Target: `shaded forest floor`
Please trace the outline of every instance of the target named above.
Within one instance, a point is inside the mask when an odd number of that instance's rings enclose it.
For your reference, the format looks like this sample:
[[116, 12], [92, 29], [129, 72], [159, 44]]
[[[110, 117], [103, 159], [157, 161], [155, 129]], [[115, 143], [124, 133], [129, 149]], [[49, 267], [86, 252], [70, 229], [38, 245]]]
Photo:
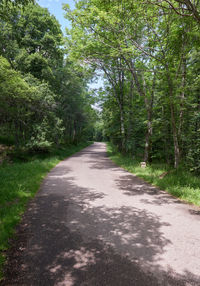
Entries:
[[129, 156], [123, 155], [116, 151], [115, 147], [111, 143], [107, 143], [107, 148], [108, 156], [118, 165], [122, 167], [128, 171], [142, 178], [146, 181], [154, 185], [159, 187], [159, 188], [168, 192], [174, 196], [184, 201], [200, 206], [200, 178], [186, 170], [182, 167], [176, 170], [171, 168], [167, 165], [156, 163], [150, 165], [145, 168], [140, 168], [140, 162], [134, 159], [134, 160]]
[[6, 153], [6, 150], [10, 150], [14, 147], [9, 147], [4, 144], [1, 144], [1, 156], [2, 160], [0, 166], [0, 239], [0, 281], [3, 275], [2, 270], [6, 260], [6, 251], [9, 247], [9, 239], [15, 234], [15, 227], [19, 222], [23, 213], [25, 212], [27, 202], [33, 197], [39, 188], [42, 180], [51, 169], [61, 160], [91, 144], [91, 142], [84, 143], [81, 143], [76, 146], [72, 145], [57, 149], [53, 149], [48, 153], [35, 153], [33, 154], [13, 151], [11, 156]]

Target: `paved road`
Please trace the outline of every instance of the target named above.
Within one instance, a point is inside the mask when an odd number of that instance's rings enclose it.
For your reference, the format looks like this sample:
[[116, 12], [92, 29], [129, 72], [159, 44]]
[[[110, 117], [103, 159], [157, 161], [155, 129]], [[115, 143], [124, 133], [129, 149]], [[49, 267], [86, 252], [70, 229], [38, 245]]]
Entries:
[[35, 199], [30, 205], [18, 230], [18, 239], [10, 254], [11, 256], [7, 273], [8, 277], [4, 285], [49, 286], [53, 285], [64, 286], [98, 286], [185, 285], [200, 285], [200, 211], [191, 205], [183, 204], [166, 193], [155, 188], [115, 165], [106, 155], [105, 143], [96, 143], [61, 162], [48, 175]]

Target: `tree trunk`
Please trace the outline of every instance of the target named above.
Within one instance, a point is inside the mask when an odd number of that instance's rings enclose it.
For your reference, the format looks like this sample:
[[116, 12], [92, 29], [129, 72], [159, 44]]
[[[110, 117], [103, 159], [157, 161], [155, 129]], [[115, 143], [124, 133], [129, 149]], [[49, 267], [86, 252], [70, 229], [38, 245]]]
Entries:
[[[145, 95], [145, 104], [147, 112], [147, 130], [145, 138], [145, 147], [144, 158], [144, 162], [149, 162], [150, 158], [151, 145], [152, 129], [152, 118], [153, 108], [154, 96], [155, 84], [156, 78], [156, 74], [154, 74], [153, 82], [152, 87], [151, 95], [150, 100], [148, 100], [146, 92], [145, 91], [144, 97]], [[145, 80], [144, 83], [145, 85]]]
[[168, 80], [169, 92], [169, 100], [171, 116], [171, 122], [173, 135], [174, 151], [174, 167], [177, 168], [178, 168], [180, 157], [180, 152], [178, 138], [178, 134], [176, 124], [175, 115], [173, 99], [173, 86], [171, 78], [169, 72], [168, 72], [167, 76]]
[[[129, 94], [129, 107], [128, 112], [129, 112], [128, 116], [128, 120], [127, 135], [127, 142], [129, 141], [133, 132], [133, 120], [134, 116], [133, 109], [133, 87], [134, 89], [133, 81], [133, 77], [131, 77], [130, 87]], [[130, 151], [127, 145], [126, 147], [126, 152], [129, 152]]]
[[148, 115], [147, 130], [145, 138], [145, 147], [144, 158], [144, 162], [149, 162], [150, 156], [151, 144], [152, 128], [152, 110], [148, 110]]
[[152, 130], [152, 112], [154, 95], [155, 83], [155, 73], [153, 83], [151, 97], [150, 102], [148, 102], [148, 100], [145, 88], [145, 82], [143, 78], [143, 86], [140, 82], [138, 78], [137, 72], [135, 70], [133, 62], [131, 61], [132, 62], [127, 62], [130, 71], [132, 75], [138, 92], [140, 96], [144, 98], [146, 110], [147, 110], [147, 132], [145, 137], [145, 141], [144, 160], [145, 162], [149, 161], [149, 156], [151, 147], [150, 140], [151, 142]]

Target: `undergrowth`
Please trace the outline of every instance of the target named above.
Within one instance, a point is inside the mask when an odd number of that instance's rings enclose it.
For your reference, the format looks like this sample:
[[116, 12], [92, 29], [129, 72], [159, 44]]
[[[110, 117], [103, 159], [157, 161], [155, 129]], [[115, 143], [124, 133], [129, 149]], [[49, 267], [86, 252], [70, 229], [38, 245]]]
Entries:
[[142, 178], [146, 181], [154, 185], [159, 187], [160, 189], [164, 190], [177, 197], [187, 202], [200, 206], [200, 178], [194, 175], [183, 167], [181, 167], [176, 170], [171, 168], [167, 165], [155, 163], [149, 165], [145, 168], [140, 168], [140, 162], [128, 156], [123, 155], [117, 151], [111, 143], [107, 143], [107, 152], [109, 157], [118, 165], [122, 167], [128, 171]]
[[33, 197], [39, 188], [42, 180], [51, 169], [61, 160], [91, 144], [92, 143], [82, 143], [76, 146], [68, 146], [64, 148], [51, 150], [51, 153], [41, 154], [31, 154], [20, 152], [16, 152], [12, 154], [11, 161], [10, 163], [3, 163], [0, 167], [0, 281], [3, 277], [3, 268], [6, 258], [5, 253], [9, 246], [9, 239], [15, 234], [15, 227], [20, 221], [21, 216], [25, 210], [27, 202]]

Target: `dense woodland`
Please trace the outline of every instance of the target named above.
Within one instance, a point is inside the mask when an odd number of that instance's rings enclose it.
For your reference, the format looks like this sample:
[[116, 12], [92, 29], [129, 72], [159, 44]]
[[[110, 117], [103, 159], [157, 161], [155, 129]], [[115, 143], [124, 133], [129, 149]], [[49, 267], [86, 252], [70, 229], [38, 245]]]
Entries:
[[[63, 4], [65, 16], [71, 23], [71, 28], [63, 35], [60, 25], [54, 16], [49, 13], [48, 9], [40, 7], [35, 0], [0, 0], [0, 284], [5, 275], [4, 270], [10, 267], [11, 276], [19, 269], [16, 263], [26, 248], [20, 247], [26, 244], [30, 228], [26, 223], [19, 227], [19, 247], [13, 247], [13, 263], [5, 265], [7, 254], [16, 225], [20, 222], [21, 216], [27, 208], [27, 202], [34, 197], [47, 173], [62, 160], [86, 147], [93, 141], [107, 141], [108, 156], [117, 164], [154, 185], [190, 203], [200, 206], [200, 19], [200, 0], [76, 0], [76, 9], [72, 10], [67, 4]], [[121, 195], [147, 194], [151, 196], [146, 200], [144, 209], [128, 206], [122, 201], [119, 213], [126, 211], [128, 215], [119, 215], [126, 220], [131, 214], [131, 223], [139, 222], [138, 228], [129, 228], [146, 244], [155, 245], [155, 237], [141, 232], [146, 221], [147, 228], [156, 230], [161, 241], [166, 241], [159, 229], [163, 226], [152, 211], [153, 205], [165, 208], [173, 204], [174, 211], [178, 202], [153, 189], [143, 188], [143, 183], [139, 189], [128, 175], [114, 182]], [[39, 210], [52, 205], [57, 201], [59, 208], [67, 208], [68, 204], [62, 204], [64, 188], [56, 194], [57, 184], [65, 182], [71, 193], [69, 199], [82, 210], [82, 198], [88, 204], [94, 198], [93, 189], [96, 198], [105, 197], [95, 189], [91, 188], [89, 169], [85, 179], [90, 187], [84, 182], [83, 189], [74, 176], [63, 181], [63, 176], [56, 176], [55, 187], [48, 192], [48, 200], [43, 204], [46, 195], [38, 196], [39, 200], [33, 206], [39, 219]], [[103, 206], [101, 212], [93, 205], [92, 213], [103, 214], [104, 221], [95, 220], [103, 225], [116, 227], [116, 208]], [[99, 161], [102, 168], [109, 172], [106, 159], [91, 152], [93, 159]], [[104, 85], [93, 91], [90, 84], [99, 78]], [[49, 230], [54, 234], [55, 216], [51, 213], [47, 221], [53, 223]], [[188, 208], [191, 220], [200, 213], [198, 209]], [[75, 234], [75, 243], [72, 248], [81, 246], [81, 235], [78, 231], [78, 242]], [[92, 247], [92, 252], [99, 262], [99, 252]], [[143, 161], [147, 163], [147, 168], [140, 168]], [[71, 235], [70, 228], [66, 228], [67, 237]], [[154, 250], [154, 255], [160, 254], [157, 246]], [[118, 236], [123, 242], [123, 232]], [[89, 161], [92, 167], [100, 168]], [[52, 212], [57, 212], [57, 203]], [[187, 217], [185, 206], [183, 215]], [[79, 195], [74, 201], [71, 197]], [[81, 160], [81, 169], [85, 166]], [[184, 278], [184, 285], [189, 281]], [[67, 212], [62, 210], [59, 215]], [[42, 215], [49, 212], [44, 210]], [[25, 266], [22, 270], [30, 269]], [[147, 208], [151, 202], [151, 209]], [[42, 204], [37, 203], [42, 200]]]
[[[172, 165], [176, 168], [180, 165], [185, 165], [187, 169], [197, 173], [200, 172], [200, 26], [200, 3], [196, 0], [87, 0], [77, 1], [76, 9], [71, 10], [67, 4], [63, 6], [67, 18], [71, 20], [72, 28], [67, 31], [67, 37], [63, 37], [59, 23], [48, 11], [32, 1], [16, 1], [2, 0], [0, 6], [0, 123], [1, 137], [11, 138], [17, 146], [31, 149], [46, 148], [54, 144], [73, 143], [86, 139], [111, 140], [121, 151], [149, 163], [158, 161]], [[97, 91], [100, 109], [99, 122], [96, 122], [97, 114], [91, 106], [95, 101], [88, 90], [88, 83], [96, 73], [104, 76], [104, 87]]]
[[105, 78], [105, 87], [99, 93], [102, 109], [103, 132], [105, 138], [109, 138], [122, 152], [137, 156], [146, 162], [159, 161], [172, 165], [176, 168], [181, 164], [193, 171], [200, 172], [200, 39], [200, 2], [191, 0], [162, 0], [158, 1], [150, 0], [84, 0], [78, 2], [76, 10], [70, 11], [69, 7], [65, 5], [66, 17], [72, 21], [72, 28], [69, 32], [68, 45], [71, 52], [71, 59], [80, 59], [98, 71], [103, 71]]
[[64, 48], [64, 38], [59, 24], [55, 17], [51, 15], [48, 10], [39, 6], [31, 1], [1, 1], [0, 8], [0, 132], [1, 140], [14, 143], [16, 147], [31, 150], [48, 150], [52, 145], [69, 144], [75, 144], [81, 141], [86, 140], [92, 136], [93, 126], [96, 116], [94, 111], [91, 107], [91, 97], [88, 91], [87, 83], [91, 78], [91, 72], [84, 67], [77, 64], [77, 61], [70, 61]]

